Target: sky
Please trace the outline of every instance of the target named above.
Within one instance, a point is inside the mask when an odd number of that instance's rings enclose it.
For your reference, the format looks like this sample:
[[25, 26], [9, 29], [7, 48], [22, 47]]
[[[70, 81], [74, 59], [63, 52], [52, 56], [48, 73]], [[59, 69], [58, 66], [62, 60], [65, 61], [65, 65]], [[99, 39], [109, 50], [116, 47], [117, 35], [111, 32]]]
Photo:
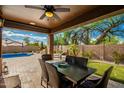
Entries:
[[43, 34], [35, 32], [20, 30], [7, 28], [3, 28], [2, 33], [3, 37], [1, 38], [5, 39], [3, 38], [8, 38], [16, 41], [23, 42], [23, 40], [25, 37], [29, 37], [30, 42], [32, 43], [36, 41], [43, 42], [45, 44], [47, 44], [47, 37], [49, 37], [45, 34]]

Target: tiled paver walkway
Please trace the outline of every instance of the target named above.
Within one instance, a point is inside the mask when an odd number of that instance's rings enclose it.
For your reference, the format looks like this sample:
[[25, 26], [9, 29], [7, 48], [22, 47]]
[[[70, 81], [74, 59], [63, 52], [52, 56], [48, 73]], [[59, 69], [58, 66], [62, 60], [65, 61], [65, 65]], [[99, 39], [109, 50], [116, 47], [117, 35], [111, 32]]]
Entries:
[[21, 84], [23, 85], [20, 85], [24, 88], [38, 88], [42, 87], [40, 84], [40, 80], [41, 76], [42, 72], [41, 74], [41, 69], [40, 65], [38, 61], [38, 58], [40, 58], [40, 55], [36, 54], [37, 55], [33, 55], [29, 57], [21, 57], [13, 58], [3, 59], [3, 62], [6, 62], [6, 64], [8, 67], [9, 74], [7, 75], [15, 75], [19, 74], [19, 76], [21, 80]]

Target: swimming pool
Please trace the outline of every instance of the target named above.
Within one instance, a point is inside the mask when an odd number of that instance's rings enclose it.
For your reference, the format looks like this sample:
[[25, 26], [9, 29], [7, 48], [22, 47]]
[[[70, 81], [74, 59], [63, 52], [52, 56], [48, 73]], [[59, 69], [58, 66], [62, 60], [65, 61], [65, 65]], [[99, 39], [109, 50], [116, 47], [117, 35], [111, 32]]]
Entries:
[[2, 54], [2, 58], [9, 58], [22, 57], [34, 55], [31, 53], [9, 53], [5, 54]]

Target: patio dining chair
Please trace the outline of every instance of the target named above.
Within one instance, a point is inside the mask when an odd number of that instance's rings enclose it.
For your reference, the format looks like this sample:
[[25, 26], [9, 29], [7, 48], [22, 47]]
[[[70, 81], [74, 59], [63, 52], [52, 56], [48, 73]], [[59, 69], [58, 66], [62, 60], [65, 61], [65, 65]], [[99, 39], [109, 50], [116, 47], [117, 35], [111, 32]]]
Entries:
[[42, 58], [43, 61], [52, 60], [53, 58], [51, 54], [44, 54], [43, 53]]
[[82, 68], [83, 67], [87, 67], [88, 59], [89, 58], [79, 57], [75, 57], [75, 65]]
[[69, 64], [74, 65], [80, 67], [87, 67], [88, 58], [80, 57], [71, 56], [67, 55], [65, 61], [66, 62]]
[[99, 78], [92, 80], [94, 79], [89, 80], [85, 80], [83, 83], [76, 87], [81, 88], [106, 88], [108, 83], [111, 72], [112, 72], [113, 66], [112, 66], [108, 68], [104, 73], [102, 77], [103, 78]]
[[47, 63], [46, 64], [45, 62], [48, 73], [49, 77], [48, 85], [49, 84], [51, 88], [65, 88], [69, 87], [70, 83], [71, 82], [66, 81], [65, 79], [61, 77], [62, 76], [58, 74], [60, 73], [58, 73], [56, 68], [51, 64]]
[[65, 63], [66, 62], [71, 65], [75, 65], [75, 58], [76, 57], [72, 56], [67, 55], [65, 59]]
[[[46, 68], [45, 63], [42, 59], [37, 59], [39, 60], [42, 72], [41, 79], [41, 85], [44, 87], [48, 87], [48, 79], [49, 81], [48, 73]], [[44, 82], [46, 86], [44, 86], [43, 82]]]
[[19, 75], [13, 75], [15, 76], [2, 77], [0, 79], [0, 88], [21, 88], [21, 81], [19, 77]]

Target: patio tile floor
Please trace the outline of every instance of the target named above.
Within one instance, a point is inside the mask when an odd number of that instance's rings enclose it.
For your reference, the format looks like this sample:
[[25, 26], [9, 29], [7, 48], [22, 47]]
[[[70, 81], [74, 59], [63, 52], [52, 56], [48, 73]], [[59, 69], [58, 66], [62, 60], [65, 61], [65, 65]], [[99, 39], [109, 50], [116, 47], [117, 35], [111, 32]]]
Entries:
[[[42, 75], [40, 64], [38, 60], [39, 57], [40, 59], [41, 55], [39, 54], [35, 54], [29, 57], [23, 57], [13, 58], [3, 59], [3, 62], [6, 62], [6, 64], [8, 67], [9, 74], [6, 76], [10, 75], [15, 75], [19, 74], [19, 76], [21, 80], [21, 84], [22, 88], [42, 88], [41, 83], [40, 85], [41, 79], [41, 73]], [[124, 88], [124, 84], [119, 84], [121, 83], [115, 82], [110, 80], [108, 86], [110, 88]], [[7, 75], [3, 75], [5, 76]]]

